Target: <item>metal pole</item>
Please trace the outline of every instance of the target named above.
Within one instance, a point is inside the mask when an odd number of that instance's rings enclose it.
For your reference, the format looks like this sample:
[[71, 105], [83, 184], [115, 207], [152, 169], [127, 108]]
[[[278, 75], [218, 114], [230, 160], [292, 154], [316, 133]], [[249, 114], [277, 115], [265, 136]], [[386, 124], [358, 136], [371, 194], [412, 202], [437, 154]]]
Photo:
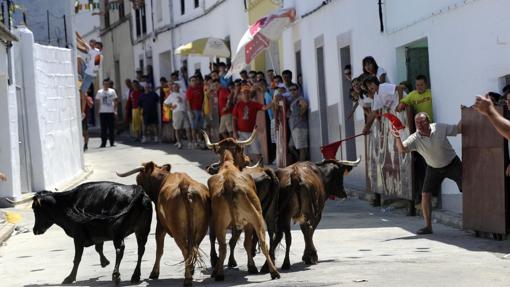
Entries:
[[68, 47], [68, 40], [67, 29], [66, 16], [64, 13], [63, 18], [64, 26], [65, 42], [65, 46]]
[[11, 4], [12, 6], [11, 0], [7, 0], [7, 25], [9, 32], [11, 29]]
[[50, 44], [50, 25], [49, 14], [49, 10], [47, 10], [47, 30], [48, 44]]

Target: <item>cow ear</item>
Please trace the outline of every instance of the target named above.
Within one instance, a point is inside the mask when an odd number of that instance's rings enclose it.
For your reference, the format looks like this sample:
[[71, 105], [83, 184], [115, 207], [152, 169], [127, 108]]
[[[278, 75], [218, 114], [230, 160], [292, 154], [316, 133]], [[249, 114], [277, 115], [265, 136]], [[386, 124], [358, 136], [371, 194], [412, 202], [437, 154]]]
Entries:
[[150, 173], [154, 170], [155, 166], [155, 163], [151, 161], [149, 162], [148, 162], [144, 164], [143, 163], [144, 169], [144, 173]]
[[37, 195], [33, 197], [33, 201], [35, 206], [41, 206], [41, 203], [39, 198]]
[[161, 168], [164, 170], [168, 171], [169, 173], [171, 169], [171, 165], [169, 164], [164, 164]]

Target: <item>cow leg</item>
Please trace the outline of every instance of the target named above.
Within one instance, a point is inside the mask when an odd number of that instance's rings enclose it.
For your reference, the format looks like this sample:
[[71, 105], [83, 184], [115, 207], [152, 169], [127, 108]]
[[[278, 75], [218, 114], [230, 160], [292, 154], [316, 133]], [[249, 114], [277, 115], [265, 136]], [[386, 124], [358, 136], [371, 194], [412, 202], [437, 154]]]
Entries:
[[[275, 237], [275, 232], [271, 231], [270, 233], [268, 230], [269, 240], [269, 252], [270, 256], [273, 261], [274, 264], [276, 264], [275, 261], [275, 243], [274, 245], [275, 240], [274, 235]], [[268, 264], [267, 259], [260, 271], [260, 273], [264, 273], [264, 274], [269, 272]], [[258, 243], [258, 238], [257, 241]]]
[[116, 252], [116, 257], [114, 270], [112, 274], [112, 280], [117, 286], [120, 282], [120, 277], [119, 266], [124, 254], [125, 245], [124, 244], [124, 240], [122, 239], [118, 240], [118, 239], [113, 241]]
[[[184, 238], [180, 235], [176, 235], [174, 238], [176, 243], [181, 251], [182, 254], [184, 259], [185, 267], [185, 275], [184, 286], [190, 286], [192, 285], [194, 265], [192, 261], [194, 261], [189, 257], [192, 256], [192, 255], [188, 249], [188, 246], [186, 239]], [[187, 240], [190, 240], [189, 237]]]
[[282, 265], [282, 269], [285, 270], [289, 270], [291, 265], [290, 264], [290, 249], [292, 241], [292, 238], [290, 228], [290, 222], [289, 220], [288, 225], [285, 229], [285, 234], [286, 248], [284, 261]]
[[156, 228], [156, 236], [155, 234], [156, 242], [156, 257], [154, 265], [151, 273], [149, 277], [151, 279], [157, 279], [159, 278], [160, 270], [160, 261], [163, 254], [164, 242], [166, 233], [163, 228], [162, 224], [158, 220]]
[[280, 275], [276, 269], [276, 268], [272, 260], [269, 255], [269, 251], [267, 245], [265, 234], [265, 223], [261, 216], [256, 216], [253, 223], [252, 224], [255, 231], [257, 235], [259, 241], [259, 245], [261, 249], [261, 250], [265, 257], [268, 264], [272, 280], [273, 279], [281, 278], [280, 277]]
[[246, 251], [248, 260], [247, 264], [248, 266], [248, 272], [251, 274], [257, 274], [258, 270], [253, 259], [252, 247], [253, 243], [253, 227], [249, 224], [245, 226], [244, 231], [245, 232], [244, 247]]
[[240, 236], [241, 232], [240, 230], [232, 230], [231, 235], [229, 242], [230, 251], [228, 265], [229, 268], [233, 268], [237, 266], [237, 263], [235, 259], [234, 253], [235, 247]]
[[219, 247], [219, 257], [212, 274], [211, 277], [215, 277], [215, 281], [223, 281], [224, 279], [224, 269], [223, 267], [224, 261], [226, 257], [226, 227], [222, 229], [224, 230], [217, 229], [216, 231], [217, 239]]
[[218, 260], [218, 256], [216, 252], [215, 246], [216, 242], [216, 236], [213, 224], [213, 223], [212, 219], [210, 223], [209, 233], [210, 245], [211, 245], [210, 250], [210, 260], [211, 266], [213, 269], [216, 265]]
[[74, 241], [75, 250], [75, 254], [73, 262], [73, 268], [70, 274], [66, 277], [62, 283], [63, 284], [69, 284], [75, 281], [78, 267], [81, 261], [82, 256], [84, 247], [81, 244], [76, 238]]
[[100, 263], [103, 268], [110, 264], [110, 263], [106, 257], [104, 256], [103, 249], [103, 243], [99, 243], [95, 244], [95, 249], [100, 256]]
[[313, 234], [314, 230], [312, 225], [308, 223], [305, 223], [300, 225], [305, 241], [305, 250], [302, 259], [305, 263], [305, 264], [310, 265], [317, 264], [318, 260], [317, 252], [315, 247], [313, 243]]
[[141, 270], [141, 261], [145, 251], [145, 247], [148, 237], [149, 231], [150, 233], [150, 224], [147, 225], [142, 227], [143, 229], [144, 230], [136, 231], [135, 235], [136, 235], [138, 251], [138, 257], [137, 264], [133, 273], [131, 280], [132, 283], [136, 283], [140, 282]]

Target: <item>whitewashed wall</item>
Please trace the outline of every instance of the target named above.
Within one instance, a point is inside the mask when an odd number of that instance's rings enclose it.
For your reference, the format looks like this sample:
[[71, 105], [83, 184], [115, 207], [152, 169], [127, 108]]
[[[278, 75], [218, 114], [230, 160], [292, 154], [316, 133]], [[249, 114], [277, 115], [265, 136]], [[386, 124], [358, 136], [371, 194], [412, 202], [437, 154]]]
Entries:
[[[2, 43], [0, 46], [0, 172], [4, 173], [8, 179], [6, 182], [0, 182], [0, 197], [20, 198], [21, 194], [20, 171], [20, 163], [18, 138], [18, 109], [15, 88], [14, 84], [8, 85], [8, 58], [5, 47]], [[11, 78], [13, 84], [16, 78]]]
[[81, 134], [81, 120], [78, 110], [79, 100], [72, 61], [72, 50], [34, 44], [30, 33], [26, 32], [21, 35], [23, 67], [24, 89], [27, 106], [29, 135], [30, 143], [30, 152], [32, 156], [32, 186], [35, 191], [52, 188], [72, 179], [83, 171], [82, 145]]
[[[294, 44], [300, 40], [302, 55], [303, 78], [305, 85], [305, 91], [310, 98], [311, 112], [318, 112], [316, 55], [315, 48], [315, 39], [323, 37], [325, 57], [327, 106], [338, 104], [338, 118], [341, 127], [344, 119], [341, 96], [341, 70], [338, 49], [347, 42], [351, 47], [351, 60], [354, 75], [358, 75], [362, 72], [361, 61], [365, 56], [371, 55], [377, 60], [378, 64], [386, 69], [392, 82], [399, 82], [405, 79], [407, 71], [398, 65], [402, 60], [398, 52], [404, 46], [419, 39], [428, 38], [430, 74], [434, 99], [433, 106], [435, 119], [440, 122], [455, 123], [460, 119], [460, 104], [471, 105], [475, 95], [489, 90], [500, 91], [502, 84], [501, 77], [510, 74], [510, 22], [506, 12], [510, 9], [510, 2], [505, 0], [425, 1], [388, 0], [383, 8], [386, 29], [384, 33], [380, 33], [377, 1], [344, 0], [332, 2], [311, 15], [299, 20], [283, 34], [283, 67], [295, 68]], [[319, 6], [321, 1], [285, 1], [285, 6], [295, 6], [300, 16]], [[457, 189], [452, 182], [446, 181], [443, 186], [443, 195], [458, 195]], [[458, 154], [461, 155], [461, 141], [459, 136], [451, 140]], [[455, 206], [450, 207], [456, 211], [460, 211], [460, 195]], [[363, 176], [364, 169], [357, 168], [354, 175]], [[350, 39], [341, 45], [339, 39]], [[316, 122], [311, 124], [312, 128], [319, 126]], [[331, 137], [330, 132], [330, 141], [339, 140]], [[357, 145], [358, 154], [362, 146]]]

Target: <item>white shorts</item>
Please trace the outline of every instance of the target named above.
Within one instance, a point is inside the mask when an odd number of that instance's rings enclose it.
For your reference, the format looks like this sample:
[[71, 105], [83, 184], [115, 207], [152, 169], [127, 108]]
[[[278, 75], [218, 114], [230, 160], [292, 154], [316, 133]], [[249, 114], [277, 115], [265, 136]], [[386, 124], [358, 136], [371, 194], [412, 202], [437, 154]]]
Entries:
[[188, 117], [185, 111], [174, 111], [172, 115], [173, 126], [175, 130], [182, 129], [186, 129], [190, 128], [190, 125]]
[[308, 148], [308, 129], [306, 128], [295, 128], [291, 130], [291, 143], [288, 144], [292, 146], [293, 146], [297, 149], [300, 150], [298, 149]]
[[[261, 153], [261, 149], [258, 137], [256, 137], [252, 144], [248, 145], [246, 145], [244, 149], [246, 155], [247, 154], [256, 155], [260, 155]], [[239, 140], [246, 140], [251, 136], [252, 132], [239, 132], [241, 131], [238, 132]]]

